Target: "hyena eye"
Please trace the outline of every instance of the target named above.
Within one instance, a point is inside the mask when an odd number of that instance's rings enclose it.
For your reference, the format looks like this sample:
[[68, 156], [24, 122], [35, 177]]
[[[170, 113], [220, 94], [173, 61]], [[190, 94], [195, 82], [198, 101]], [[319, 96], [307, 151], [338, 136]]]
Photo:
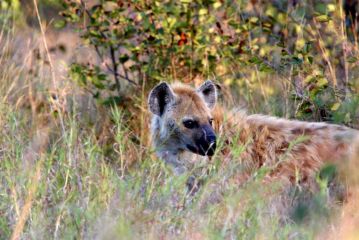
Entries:
[[212, 127], [213, 122], [213, 118], [209, 119], [209, 123]]
[[192, 129], [196, 127], [198, 126], [196, 125], [198, 125], [196, 121], [192, 120], [184, 120], [183, 123], [186, 128]]

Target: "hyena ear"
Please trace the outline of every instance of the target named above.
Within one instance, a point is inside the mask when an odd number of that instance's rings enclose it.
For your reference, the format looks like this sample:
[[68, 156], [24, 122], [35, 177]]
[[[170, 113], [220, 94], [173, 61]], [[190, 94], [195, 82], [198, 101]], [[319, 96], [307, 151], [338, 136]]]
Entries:
[[209, 108], [211, 109], [215, 106], [217, 99], [217, 90], [215, 85], [212, 81], [208, 80], [202, 84], [198, 89], [197, 87], [197, 92], [201, 95]]
[[149, 108], [152, 113], [157, 115], [161, 117], [164, 112], [166, 107], [173, 99], [174, 101], [174, 96], [175, 96], [171, 88], [166, 82], [162, 82], [153, 88], [149, 95], [148, 102]]

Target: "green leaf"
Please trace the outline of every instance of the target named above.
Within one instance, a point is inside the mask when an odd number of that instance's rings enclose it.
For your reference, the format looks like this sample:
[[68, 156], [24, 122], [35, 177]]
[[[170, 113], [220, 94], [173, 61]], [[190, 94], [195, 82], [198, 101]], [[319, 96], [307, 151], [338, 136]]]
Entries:
[[93, 94], [93, 96], [96, 100], [97, 99], [100, 97], [100, 93], [98, 90], [97, 92]]
[[354, 63], [358, 61], [358, 58], [353, 56], [351, 56], [347, 58], [347, 62], [352, 63]]
[[54, 27], [58, 29], [60, 29], [64, 28], [67, 24], [68, 23], [64, 20], [56, 20], [54, 23]]
[[327, 180], [327, 181], [331, 181], [335, 176], [337, 172], [336, 166], [332, 164], [328, 165], [327, 165], [323, 167], [320, 171], [319, 175], [320, 179]]
[[313, 56], [308, 56], [307, 58], [309, 63], [312, 64], [313, 62]]
[[214, 3], [213, 4], [214, 9], [216, 9], [220, 7], [221, 7], [222, 3], [219, 1], [217, 1]]
[[306, 53], [306, 54], [310, 52], [312, 48], [312, 44], [310, 42], [306, 42], [303, 48], [303, 52]]
[[204, 8], [203, 8], [199, 10], [199, 15], [206, 15], [208, 12], [208, 10]]
[[128, 61], [129, 60], [129, 56], [126, 54], [122, 54], [121, 56], [120, 54], [119, 61], [122, 63], [124, 63]]
[[303, 7], [297, 7], [293, 12], [293, 18], [298, 21], [299, 21], [305, 16], [306, 12], [306, 8], [302, 6]]
[[315, 3], [314, 9], [316, 12], [322, 15], [325, 15], [327, 12], [327, 4], [321, 3], [317, 3], [316, 5]]
[[299, 65], [303, 63], [303, 60], [300, 58], [296, 56], [293, 56], [291, 60], [291, 63], [295, 65]]
[[120, 104], [122, 101], [123, 103], [123, 98], [119, 96], [112, 96], [110, 97], [109, 97], [102, 101], [101, 103], [106, 106], [112, 106]]
[[263, 62], [261, 59], [256, 56], [253, 57], [248, 60], [250, 63], [259, 64]]
[[270, 66], [264, 63], [262, 63], [261, 65], [260, 63], [259, 70], [259, 71], [263, 72], [267, 72], [269, 73], [274, 71]]
[[320, 15], [314, 18], [319, 22], [328, 22], [330, 19], [330, 17], [326, 15]]
[[326, 86], [328, 84], [328, 80], [325, 78], [319, 78], [317, 81], [317, 86], [320, 87]]
[[331, 108], [332, 111], [337, 111], [339, 108], [341, 104], [338, 102], [337, 102], [333, 104]]

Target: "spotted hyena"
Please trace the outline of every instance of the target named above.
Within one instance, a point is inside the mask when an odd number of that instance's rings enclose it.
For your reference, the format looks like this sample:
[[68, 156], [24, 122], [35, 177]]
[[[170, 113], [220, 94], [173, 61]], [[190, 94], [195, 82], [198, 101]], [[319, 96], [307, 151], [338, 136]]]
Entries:
[[[359, 136], [358, 131], [343, 126], [324, 123], [290, 120], [257, 114], [249, 115], [241, 111], [226, 111], [219, 106], [215, 106], [217, 98], [216, 86], [210, 81], [206, 81], [197, 90], [189, 86], [177, 83], [170, 85], [164, 82], [159, 84], [150, 92], [148, 101], [150, 110], [153, 114], [151, 127], [153, 143], [159, 157], [173, 167], [175, 173], [180, 174], [191, 168], [191, 163], [212, 156], [215, 152], [217, 143], [216, 134], [221, 136], [223, 143], [218, 151], [223, 161], [241, 161], [247, 170], [248, 175], [254, 170], [264, 166], [269, 168], [267, 177], [271, 179], [281, 178], [293, 183], [304, 182], [313, 177], [325, 163], [337, 163], [346, 159], [352, 150], [351, 141]], [[243, 151], [239, 155], [234, 156], [230, 148], [239, 146]], [[246, 177], [244, 171], [242, 178]]]

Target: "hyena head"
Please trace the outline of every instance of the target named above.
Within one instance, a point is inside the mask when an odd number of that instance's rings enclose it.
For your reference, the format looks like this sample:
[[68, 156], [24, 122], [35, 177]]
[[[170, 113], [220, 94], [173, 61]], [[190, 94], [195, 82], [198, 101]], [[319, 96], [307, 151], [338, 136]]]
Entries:
[[188, 86], [177, 84], [171, 86], [165, 82], [160, 83], [150, 92], [148, 101], [150, 110], [154, 115], [152, 122], [152, 130], [156, 132], [154, 137], [160, 139], [154, 139], [158, 145], [162, 145], [165, 149], [177, 152], [183, 150], [187, 150], [197, 154], [211, 156], [214, 154], [216, 146], [216, 137], [212, 125], [212, 119], [211, 110], [215, 105], [217, 97], [216, 87], [209, 79], [198, 88], [194, 89]]

